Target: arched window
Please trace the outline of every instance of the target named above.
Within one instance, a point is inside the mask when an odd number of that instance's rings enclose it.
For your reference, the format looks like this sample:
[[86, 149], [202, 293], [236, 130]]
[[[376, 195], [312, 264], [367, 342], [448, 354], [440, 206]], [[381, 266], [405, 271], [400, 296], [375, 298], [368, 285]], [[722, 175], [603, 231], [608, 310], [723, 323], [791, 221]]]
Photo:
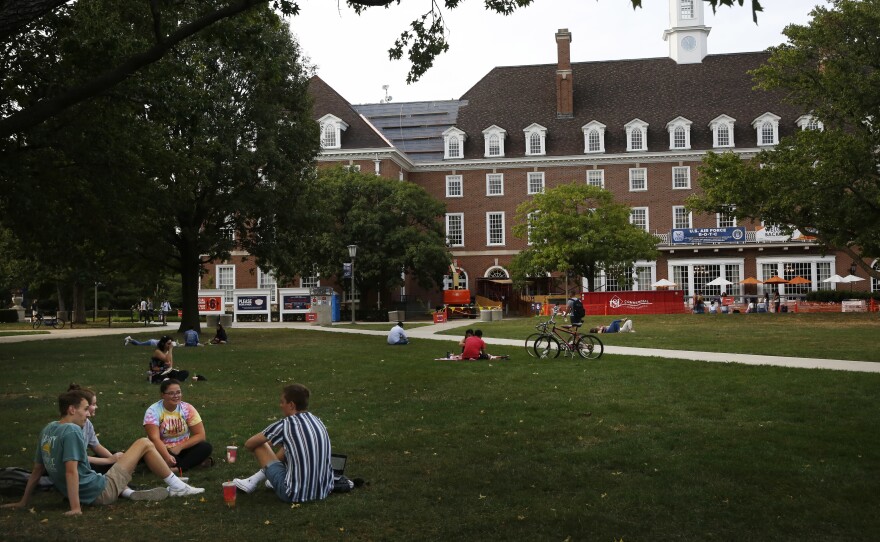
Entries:
[[716, 147], [726, 147], [730, 145], [730, 134], [728, 125], [720, 125], [717, 129], [717, 142]]
[[489, 136], [488, 143], [488, 156], [501, 156], [500, 145], [500, 139], [497, 134], [493, 134]]
[[530, 154], [536, 155], [538, 154], [542, 154], [542, 139], [540, 133], [532, 133], [529, 139], [529, 146]]
[[486, 274], [486, 278], [495, 279], [508, 279], [509, 275], [507, 271], [503, 268], [499, 266], [497, 266], [489, 269]]
[[598, 130], [594, 129], [589, 132], [588, 137], [588, 146], [589, 152], [596, 152], [601, 151], [600, 138]]
[[450, 136], [448, 140], [448, 156], [451, 158], [456, 158], [460, 157], [460, 151], [461, 153], [460, 144], [460, 139], [456, 136]]
[[325, 123], [322, 127], [322, 144], [321, 142], [323, 148], [333, 148], [337, 147], [336, 131], [336, 127], [329, 123]]
[[680, 126], [675, 128], [674, 133], [674, 148], [686, 148], [687, 144], [686, 137], [686, 131], [684, 127]]
[[769, 122], [762, 123], [761, 132], [761, 145], [771, 145], [775, 143], [774, 134], [775, 133], [773, 125]]
[[636, 128], [632, 130], [631, 135], [631, 144], [630, 146], [632, 150], [641, 150], [643, 147], [643, 139], [641, 130]]

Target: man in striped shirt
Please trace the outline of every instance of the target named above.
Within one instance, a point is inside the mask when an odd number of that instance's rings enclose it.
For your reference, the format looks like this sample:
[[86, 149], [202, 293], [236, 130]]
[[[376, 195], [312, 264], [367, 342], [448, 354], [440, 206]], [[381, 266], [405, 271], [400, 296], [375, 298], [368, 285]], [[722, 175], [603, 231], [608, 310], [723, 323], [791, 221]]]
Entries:
[[[326, 428], [319, 418], [308, 412], [309, 389], [300, 384], [292, 384], [284, 387], [279, 404], [285, 417], [245, 441], [245, 447], [254, 453], [262, 469], [248, 478], [232, 480], [237, 487], [247, 493], [252, 493], [264, 482], [285, 502], [302, 502], [325, 499], [333, 489], [333, 473], [331, 465], [331, 443]], [[281, 448], [275, 453], [273, 446]]]

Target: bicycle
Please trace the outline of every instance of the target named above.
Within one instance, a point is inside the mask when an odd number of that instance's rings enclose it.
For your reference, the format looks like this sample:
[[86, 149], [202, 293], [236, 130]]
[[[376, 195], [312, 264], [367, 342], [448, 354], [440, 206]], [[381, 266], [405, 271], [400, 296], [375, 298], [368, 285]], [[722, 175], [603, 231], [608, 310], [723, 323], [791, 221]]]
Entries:
[[[585, 359], [599, 359], [604, 351], [604, 345], [597, 336], [590, 334], [579, 334], [579, 328], [583, 323], [576, 323], [563, 327], [556, 327], [555, 317], [558, 312], [558, 308], [554, 308], [552, 316], [545, 326], [552, 324], [552, 329], [535, 340], [534, 349], [536, 357], [543, 359], [558, 357], [563, 350], [569, 355], [574, 356], [575, 352]], [[563, 333], [569, 336], [564, 338]]]
[[33, 319], [32, 325], [33, 329], [37, 329], [43, 325], [50, 326], [56, 329], [61, 329], [65, 326], [65, 322], [56, 317], [44, 317], [43, 313], [38, 313]]
[[549, 335], [547, 328], [550, 322], [551, 321], [541, 322], [535, 326], [538, 332], [530, 334], [525, 340], [525, 349], [530, 357], [536, 357], [536, 353], [534, 347], [536, 342], [540, 339]]

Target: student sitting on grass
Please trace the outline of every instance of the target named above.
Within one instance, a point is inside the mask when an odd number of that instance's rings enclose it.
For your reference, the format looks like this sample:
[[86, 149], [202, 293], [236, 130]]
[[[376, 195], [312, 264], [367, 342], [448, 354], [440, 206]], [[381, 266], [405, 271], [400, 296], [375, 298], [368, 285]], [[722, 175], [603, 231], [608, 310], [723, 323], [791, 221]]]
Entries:
[[122, 452], [113, 453], [100, 444], [94, 427], [90, 418], [95, 415], [97, 408], [97, 395], [91, 390], [80, 386], [74, 383], [69, 386], [67, 391], [79, 390], [86, 394], [89, 401], [89, 419], [86, 420], [82, 430], [87, 447], [96, 455], [89, 456], [88, 460], [90, 465], [96, 472], [104, 474], [115, 464], [122, 455]]
[[163, 336], [160, 340], [152, 355], [150, 365], [150, 379], [152, 383], [159, 383], [164, 380], [175, 379], [182, 382], [186, 380], [189, 375], [189, 371], [175, 369], [173, 366], [173, 353], [174, 343], [169, 336]]
[[[145, 438], [137, 439], [111, 468], [106, 475], [96, 473], [89, 465], [82, 429], [89, 417], [89, 399], [82, 390], [73, 390], [60, 395], [58, 401], [61, 418], [45, 426], [41, 432], [36, 448], [34, 467], [28, 480], [22, 499], [16, 503], [4, 504], [2, 508], [26, 508], [33, 492], [43, 474], [47, 473], [55, 488], [67, 497], [71, 509], [63, 514], [69, 516], [82, 514], [82, 504], [108, 505], [114, 503], [121, 496], [126, 496], [134, 500], [161, 500], [169, 496], [188, 496], [203, 493], [204, 489], [187, 485], [171, 472], [151, 442]], [[156, 488], [140, 491], [133, 491], [127, 487], [137, 464], [142, 458], [150, 470], [165, 481], [169, 488]]]
[[403, 329], [403, 323], [399, 321], [390, 331], [388, 336], [387, 341], [389, 345], [407, 345], [409, 341]]
[[225, 329], [222, 324], [218, 322], [216, 330], [215, 337], [211, 340], [209, 344], [228, 344], [228, 337]]
[[[295, 503], [325, 499], [332, 492], [334, 481], [331, 460], [331, 442], [326, 428], [320, 419], [308, 412], [310, 390], [301, 384], [292, 384], [284, 387], [280, 400], [280, 406], [284, 417], [246, 440], [245, 447], [254, 453], [261, 467], [258, 472], [248, 478], [232, 480], [236, 486], [246, 493], [252, 493], [265, 482], [267, 487], [271, 488], [282, 501]], [[281, 448], [276, 454], [271, 446], [277, 446]]]
[[160, 386], [161, 399], [149, 407], [145, 414], [143, 423], [147, 436], [167, 465], [179, 473], [200, 465], [206, 466], [213, 465], [212, 446], [206, 439], [206, 431], [200, 415], [194, 406], [183, 401], [180, 381], [169, 379], [162, 382]]

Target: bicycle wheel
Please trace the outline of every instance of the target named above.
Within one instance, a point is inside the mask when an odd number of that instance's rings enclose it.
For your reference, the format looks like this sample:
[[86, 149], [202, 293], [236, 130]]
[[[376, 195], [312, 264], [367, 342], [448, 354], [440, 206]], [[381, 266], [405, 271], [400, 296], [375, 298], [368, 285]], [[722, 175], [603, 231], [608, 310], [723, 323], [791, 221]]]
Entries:
[[530, 357], [536, 357], [535, 346], [535, 342], [542, 337], [546, 336], [545, 334], [538, 332], [533, 333], [526, 338], [524, 345], [527, 352]]
[[63, 329], [65, 324], [64, 321], [61, 320], [57, 318], [56, 319], [52, 325], [53, 329]]
[[545, 335], [545, 336], [540, 337], [535, 341], [534, 350], [536, 357], [543, 359], [557, 358], [559, 355], [562, 347], [554, 336]]
[[33, 329], [35, 329], [39, 328], [42, 324], [42, 320], [40, 319], [35, 319], [32, 324]]
[[600, 339], [593, 335], [583, 335], [578, 341], [576, 345], [576, 349], [582, 358], [589, 359], [599, 359], [602, 355], [604, 351], [604, 346]]

